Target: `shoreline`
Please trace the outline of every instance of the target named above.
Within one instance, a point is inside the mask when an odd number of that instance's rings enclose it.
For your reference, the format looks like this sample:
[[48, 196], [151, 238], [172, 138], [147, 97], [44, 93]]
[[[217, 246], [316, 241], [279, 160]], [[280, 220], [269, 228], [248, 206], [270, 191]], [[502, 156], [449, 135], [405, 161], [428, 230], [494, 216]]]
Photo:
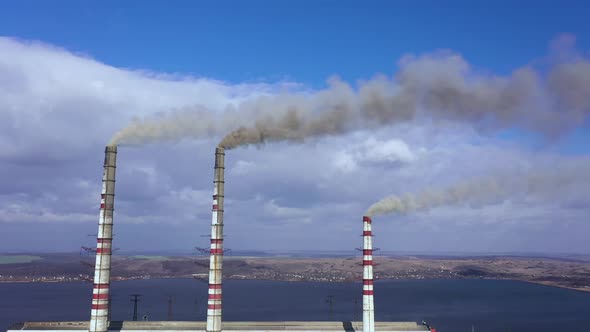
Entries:
[[590, 293], [590, 287], [574, 287], [570, 286], [562, 285], [548, 281], [538, 281], [519, 279], [514, 279], [512, 280], [522, 281], [535, 284], [560, 288], [578, 291], [588, 293]]
[[[590, 287], [575, 287], [564, 285], [549, 281], [539, 281], [514, 278], [406, 278], [400, 279], [390, 278], [378, 279], [378, 281], [414, 280], [486, 280], [506, 280], [517, 281], [559, 288], [572, 290], [586, 293], [590, 293]], [[287, 280], [277, 279], [255, 278], [232, 278], [226, 277], [225, 280], [250, 280], [265, 281], [288, 282], [298, 283], [303, 282], [326, 283], [354, 283], [359, 281], [352, 280], [332, 281], [300, 280]], [[10, 281], [0, 280], [0, 285], [3, 284], [47, 283], [70, 283], [79, 282], [92, 284], [89, 281], [81, 279], [77, 280], [18, 280]], [[126, 281], [143, 280], [174, 279], [193, 279], [196, 281], [202, 281], [191, 276], [175, 276], [173, 277], [159, 276], [157, 277], [149, 277], [133, 278], [112, 280], [112, 282]]]

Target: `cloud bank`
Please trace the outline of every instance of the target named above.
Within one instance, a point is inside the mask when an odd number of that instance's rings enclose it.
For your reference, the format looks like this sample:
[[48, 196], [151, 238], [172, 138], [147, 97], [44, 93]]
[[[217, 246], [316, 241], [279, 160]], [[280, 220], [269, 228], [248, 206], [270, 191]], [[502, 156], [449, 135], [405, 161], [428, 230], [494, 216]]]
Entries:
[[[117, 246], [123, 251], [148, 249], [188, 251], [209, 232], [213, 148], [231, 129], [267, 128], [260, 123], [279, 124], [279, 131], [298, 142], [302, 133], [315, 132], [312, 144], [291, 144], [279, 138], [262, 149], [237, 149], [227, 156], [226, 211], [228, 246], [235, 249], [351, 249], [359, 237], [360, 216], [372, 202], [391, 194], [419, 193], [426, 188], [448, 188], [467, 179], [484, 179], [490, 174], [526, 174], [538, 170], [539, 165], [576, 165], [577, 169], [590, 169], [587, 156], [562, 154], [558, 149], [539, 149], [520, 144], [519, 138], [501, 139], [482, 131], [516, 125], [550, 136], [576, 126], [584, 117], [585, 93], [566, 90], [555, 93], [565, 98], [552, 100], [568, 106], [555, 129], [539, 125], [552, 117], [539, 116], [556, 108], [537, 109], [530, 111], [540, 119], [491, 117], [478, 113], [470, 116], [426, 109], [434, 95], [420, 90], [418, 107], [406, 118], [401, 115], [352, 108], [348, 115], [359, 120], [338, 127], [338, 121], [327, 135], [312, 124], [337, 108], [341, 96], [351, 95], [352, 106], [365, 100], [364, 83], [390, 87], [383, 92], [392, 103], [403, 78], [401, 68], [393, 78], [379, 78], [355, 85], [335, 80], [325, 90], [311, 90], [302, 85], [284, 82], [244, 84], [113, 67], [86, 56], [41, 43], [0, 38], [0, 189], [0, 222], [6, 235], [0, 250], [76, 250], [96, 233], [104, 144], [116, 133], [129, 124], [140, 126], [147, 122], [156, 127], [126, 141], [128, 145], [173, 141], [177, 144], [150, 144], [137, 148], [119, 148], [117, 195], [115, 215]], [[477, 200], [380, 218], [375, 225], [385, 250], [479, 250], [501, 247], [507, 250], [553, 250], [590, 251], [585, 240], [571, 241], [589, 232], [590, 194], [586, 181], [534, 196], [511, 191], [503, 200]], [[574, 53], [548, 60], [558, 86], [583, 82], [581, 65], [585, 60]], [[407, 64], [439, 64], [442, 59], [466, 63], [459, 55], [447, 52], [408, 58]], [[480, 96], [470, 84], [493, 76], [468, 67], [455, 90], [463, 91], [462, 82], [471, 96]], [[294, 119], [304, 119], [300, 128], [281, 121], [293, 105], [312, 105], [297, 109]], [[266, 114], [254, 106], [279, 104], [264, 120], [250, 114]], [[547, 71], [540, 75], [541, 92], [548, 90], [551, 81]], [[528, 234], [531, 243], [510, 237], [514, 234]], [[177, 136], [177, 122], [186, 122], [183, 135]], [[446, 77], [454, 73], [441, 72], [433, 77]], [[204, 130], [193, 132], [193, 121]], [[430, 85], [419, 81], [415, 86]]]

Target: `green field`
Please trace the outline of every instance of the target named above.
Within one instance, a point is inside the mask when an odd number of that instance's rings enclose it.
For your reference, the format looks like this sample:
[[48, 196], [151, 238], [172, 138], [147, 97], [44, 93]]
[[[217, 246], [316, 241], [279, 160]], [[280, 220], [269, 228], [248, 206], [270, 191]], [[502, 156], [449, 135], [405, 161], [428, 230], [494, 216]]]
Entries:
[[139, 259], [150, 260], [161, 261], [168, 260], [171, 258], [164, 256], [158, 256], [140, 255], [136, 255], [134, 256], [130, 256], [130, 258], [135, 259]]
[[0, 255], [0, 264], [7, 264], [26, 263], [30, 263], [34, 261], [42, 259], [40, 256], [20, 255]]

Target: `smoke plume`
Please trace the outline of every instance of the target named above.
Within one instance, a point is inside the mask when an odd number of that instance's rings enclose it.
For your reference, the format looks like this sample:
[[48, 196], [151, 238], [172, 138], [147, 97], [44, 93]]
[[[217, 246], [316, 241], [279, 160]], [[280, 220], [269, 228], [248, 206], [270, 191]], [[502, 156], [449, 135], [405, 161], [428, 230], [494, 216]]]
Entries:
[[155, 118], [138, 120], [112, 137], [111, 143], [141, 144], [150, 142], [171, 141], [187, 138], [223, 137], [219, 145], [229, 149], [244, 145], [276, 141], [301, 141], [314, 137], [343, 134], [351, 131], [386, 126], [419, 118], [465, 121], [483, 130], [491, 130], [515, 127], [553, 137], [573, 128], [586, 121], [590, 112], [590, 61], [574, 52], [562, 52], [559, 57], [549, 57], [540, 70], [532, 66], [523, 66], [504, 76], [474, 70], [460, 55], [449, 52], [441, 52], [419, 56], [405, 56], [398, 63], [398, 69], [394, 77], [379, 76], [354, 86], [337, 79], [329, 80], [327, 88], [319, 91], [296, 91], [247, 99], [238, 105], [222, 110], [203, 109], [179, 111]]
[[526, 201], [541, 200], [545, 202], [554, 202], [558, 196], [561, 200], [567, 200], [570, 193], [575, 200], [580, 198], [575, 195], [581, 190], [574, 190], [576, 186], [586, 186], [590, 181], [590, 171], [585, 162], [579, 165], [564, 165], [551, 170], [542, 170], [530, 171], [523, 175], [505, 174], [468, 181], [440, 189], [429, 189], [416, 193], [411, 193], [400, 196], [391, 195], [375, 203], [368, 208], [366, 215], [370, 216], [397, 213], [403, 214], [418, 211], [426, 211], [437, 207], [466, 204], [481, 206], [481, 205], [496, 204], [512, 199]]

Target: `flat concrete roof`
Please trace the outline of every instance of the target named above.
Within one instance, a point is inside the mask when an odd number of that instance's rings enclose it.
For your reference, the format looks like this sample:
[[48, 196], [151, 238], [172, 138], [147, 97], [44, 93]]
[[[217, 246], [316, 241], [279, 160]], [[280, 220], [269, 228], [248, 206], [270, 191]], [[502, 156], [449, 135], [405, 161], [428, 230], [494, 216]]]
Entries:
[[[323, 332], [327, 331], [350, 332], [362, 331], [362, 322], [314, 322], [292, 321], [279, 321], [275, 322], [222, 322], [222, 329], [234, 332], [271, 332], [278, 331], [283, 332], [287, 331], [308, 332]], [[137, 332], [141, 331], [178, 332], [182, 331], [193, 332], [205, 332], [206, 322], [188, 321], [113, 321], [110, 325], [109, 331], [130, 331]], [[15, 324], [9, 328], [7, 332], [25, 331], [82, 332], [88, 332], [89, 321], [77, 322], [27, 322]], [[375, 330], [381, 332], [399, 332], [430, 331], [426, 326], [419, 325], [415, 322], [375, 322]]]

